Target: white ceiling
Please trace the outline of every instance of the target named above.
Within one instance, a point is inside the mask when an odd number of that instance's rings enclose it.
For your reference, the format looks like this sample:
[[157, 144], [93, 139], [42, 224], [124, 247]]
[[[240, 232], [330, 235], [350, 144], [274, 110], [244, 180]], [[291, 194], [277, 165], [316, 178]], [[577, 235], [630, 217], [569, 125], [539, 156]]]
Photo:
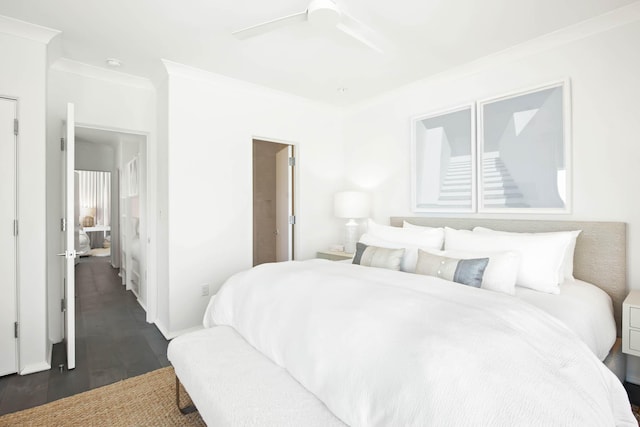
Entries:
[[[340, 6], [388, 40], [393, 47], [382, 54], [367, 48], [333, 28], [321, 30], [303, 22], [257, 37], [241, 41], [231, 35], [232, 31], [307, 9], [308, 0], [81, 0], [0, 0], [0, 14], [62, 31], [63, 57], [103, 67], [108, 56], [123, 60], [121, 72], [151, 78], [159, 71], [162, 58], [310, 98], [339, 105], [349, 104], [462, 64], [632, 3], [636, 0], [379, 0], [335, 0]], [[343, 93], [337, 91], [340, 86], [348, 89]]]

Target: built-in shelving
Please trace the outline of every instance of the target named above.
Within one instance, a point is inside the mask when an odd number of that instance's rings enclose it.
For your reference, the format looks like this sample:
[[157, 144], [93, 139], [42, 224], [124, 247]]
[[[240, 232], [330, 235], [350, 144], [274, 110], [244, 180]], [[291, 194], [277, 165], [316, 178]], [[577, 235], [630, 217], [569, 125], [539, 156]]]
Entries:
[[140, 197], [139, 184], [140, 180], [138, 162], [138, 155], [124, 165], [121, 174], [120, 202], [121, 264], [120, 275], [127, 290], [131, 290], [140, 301], [143, 294], [143, 288], [144, 284], [142, 278], [143, 255], [140, 240]]

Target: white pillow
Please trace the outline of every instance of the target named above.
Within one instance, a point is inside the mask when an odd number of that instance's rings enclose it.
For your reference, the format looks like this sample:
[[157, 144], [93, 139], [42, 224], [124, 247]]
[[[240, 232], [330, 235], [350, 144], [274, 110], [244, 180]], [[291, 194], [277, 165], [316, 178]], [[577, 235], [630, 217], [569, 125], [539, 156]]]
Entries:
[[519, 235], [526, 234], [530, 235], [535, 234], [543, 234], [547, 235], [556, 234], [565, 235], [569, 240], [562, 262], [562, 266], [560, 270], [559, 283], [565, 282], [563, 280], [575, 280], [573, 275], [574, 261], [574, 255], [577, 238], [581, 231], [582, 230], [555, 232], [529, 233], [520, 233], [500, 231], [482, 227], [476, 227], [472, 230], [475, 232]]
[[502, 252], [480, 251], [450, 250], [440, 251], [426, 250], [429, 252], [437, 255], [460, 259], [466, 259], [489, 258], [489, 262], [484, 272], [481, 288], [484, 289], [514, 295], [517, 276], [520, 263], [520, 256], [517, 252], [511, 251]]
[[505, 251], [514, 251], [520, 255], [520, 263], [516, 281], [517, 285], [548, 293], [559, 294], [558, 275], [569, 240], [565, 235], [544, 235], [540, 234], [534, 235], [519, 235], [491, 233], [480, 233], [467, 230], [456, 230], [446, 227], [445, 232], [445, 250], [486, 251], [496, 252]]
[[444, 241], [444, 228], [427, 228], [423, 227], [415, 228], [404, 228], [381, 225], [370, 219], [369, 218], [367, 233], [377, 238], [400, 244], [423, 248], [441, 249]]

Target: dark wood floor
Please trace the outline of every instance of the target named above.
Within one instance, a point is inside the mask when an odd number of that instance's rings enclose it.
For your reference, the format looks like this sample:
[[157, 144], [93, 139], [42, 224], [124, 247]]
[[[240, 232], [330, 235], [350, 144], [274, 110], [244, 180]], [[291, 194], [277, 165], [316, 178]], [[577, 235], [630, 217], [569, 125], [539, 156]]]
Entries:
[[629, 397], [630, 402], [635, 405], [640, 406], [640, 386], [632, 383], [625, 382], [624, 385], [626, 390]]
[[32, 407], [164, 367], [169, 365], [166, 353], [168, 342], [155, 326], [144, 321], [146, 314], [130, 291], [125, 290], [117, 273], [110, 265], [108, 256], [82, 258], [76, 268], [76, 368], [70, 371], [65, 368], [61, 371], [58, 366], [66, 363], [66, 352], [63, 344], [54, 344], [51, 370], [23, 376], [11, 375], [0, 377], [0, 415]]

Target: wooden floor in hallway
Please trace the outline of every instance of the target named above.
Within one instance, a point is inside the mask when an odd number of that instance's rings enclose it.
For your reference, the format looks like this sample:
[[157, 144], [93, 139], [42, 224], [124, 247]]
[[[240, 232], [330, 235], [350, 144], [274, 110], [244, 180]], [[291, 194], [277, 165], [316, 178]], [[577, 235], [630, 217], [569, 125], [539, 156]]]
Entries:
[[64, 343], [53, 345], [52, 370], [22, 376], [17, 374], [0, 377], [0, 415], [32, 407], [164, 367], [169, 365], [166, 353], [168, 342], [154, 325], [146, 322], [146, 314], [131, 291], [126, 291], [118, 274], [118, 270], [111, 267], [109, 257], [89, 257], [80, 259], [76, 267], [76, 368], [70, 371], [64, 366], [66, 357]]

